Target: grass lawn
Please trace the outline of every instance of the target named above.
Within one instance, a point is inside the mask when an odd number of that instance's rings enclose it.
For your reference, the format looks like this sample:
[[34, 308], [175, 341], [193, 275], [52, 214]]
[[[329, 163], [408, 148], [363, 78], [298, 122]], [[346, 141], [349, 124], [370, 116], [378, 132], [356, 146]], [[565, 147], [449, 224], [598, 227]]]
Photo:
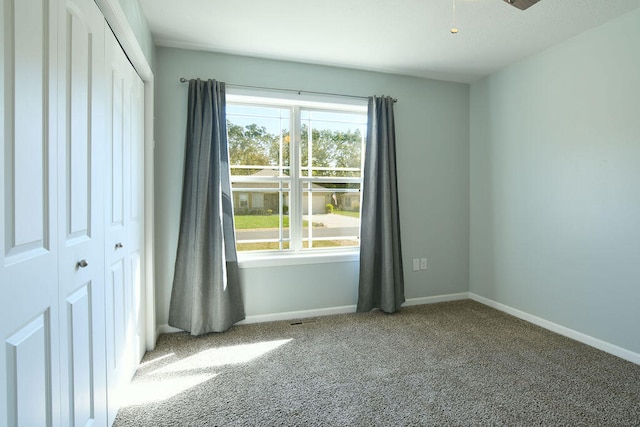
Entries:
[[358, 211], [348, 211], [335, 209], [333, 213], [335, 214], [347, 216], [349, 217], [360, 218], [360, 212]]
[[[279, 228], [279, 219], [278, 215], [235, 215], [234, 218], [236, 229], [254, 229]], [[289, 217], [285, 216], [283, 219], [283, 225], [286, 229], [289, 225]]]
[[[247, 251], [270, 250], [279, 250], [279, 246], [278, 242], [257, 242], [253, 243], [237, 243], [237, 251], [241, 252], [242, 251]], [[289, 249], [289, 243], [284, 241], [284, 245], [283, 249]]]
[[[278, 228], [279, 224], [279, 220], [278, 215], [235, 215], [234, 218], [236, 229], [261, 229]], [[289, 228], [289, 216], [283, 216], [283, 228]], [[303, 220], [303, 226], [308, 227], [308, 221]], [[321, 226], [321, 224], [312, 223], [314, 227]]]
[[[246, 251], [269, 250], [279, 250], [278, 242], [257, 242], [253, 243], [237, 243], [237, 251]], [[315, 241], [313, 245], [315, 248], [328, 247], [358, 247], [358, 241], [344, 240], [331, 240], [329, 241]], [[284, 242], [284, 250], [289, 249], [289, 242]], [[304, 248], [308, 248], [308, 242], [304, 241]]]

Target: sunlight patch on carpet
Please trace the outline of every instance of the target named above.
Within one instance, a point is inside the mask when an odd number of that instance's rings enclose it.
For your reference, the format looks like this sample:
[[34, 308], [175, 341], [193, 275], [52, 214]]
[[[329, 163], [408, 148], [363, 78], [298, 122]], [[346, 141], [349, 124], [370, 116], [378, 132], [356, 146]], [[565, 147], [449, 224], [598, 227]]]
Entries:
[[170, 353], [165, 355], [143, 362], [142, 362], [138, 365], [138, 369], [141, 368], [147, 367], [151, 365], [159, 362], [168, 358], [176, 356], [175, 355], [175, 353]]
[[282, 340], [268, 341], [208, 349], [200, 352], [194, 355], [154, 371], [154, 373], [171, 373], [196, 370], [222, 366], [247, 363], [260, 357], [292, 341], [292, 339], [286, 339]]
[[183, 375], [170, 378], [163, 378], [155, 379], [152, 377], [148, 379], [141, 379], [134, 382], [129, 385], [121, 401], [121, 406], [125, 407], [149, 404], [149, 403], [165, 401], [187, 390], [213, 378], [219, 374], [212, 374]]

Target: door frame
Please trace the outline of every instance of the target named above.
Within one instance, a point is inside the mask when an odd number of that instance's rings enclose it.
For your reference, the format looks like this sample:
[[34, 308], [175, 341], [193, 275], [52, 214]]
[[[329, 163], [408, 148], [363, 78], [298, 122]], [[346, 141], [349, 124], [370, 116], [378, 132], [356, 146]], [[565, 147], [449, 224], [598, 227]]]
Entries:
[[144, 268], [145, 308], [145, 339], [147, 351], [154, 350], [158, 334], [156, 325], [155, 306], [155, 273], [154, 250], [154, 125], [154, 74], [118, 0], [95, 0], [110, 27], [136, 71], [144, 83], [144, 205], [144, 238], [143, 247], [145, 264]]

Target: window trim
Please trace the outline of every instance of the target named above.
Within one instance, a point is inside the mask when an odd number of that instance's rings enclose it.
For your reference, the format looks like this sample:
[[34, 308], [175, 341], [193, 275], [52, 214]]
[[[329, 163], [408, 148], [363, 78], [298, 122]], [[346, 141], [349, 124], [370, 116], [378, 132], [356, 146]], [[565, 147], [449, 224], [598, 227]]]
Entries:
[[260, 268], [299, 265], [350, 262], [359, 262], [360, 258], [360, 248], [352, 247], [348, 249], [327, 251], [318, 249], [317, 251], [301, 253], [271, 251], [257, 252], [238, 252], [238, 258], [239, 268], [243, 269], [250, 268]]
[[[299, 135], [302, 122], [300, 118], [300, 109], [306, 109], [358, 113], [367, 115], [368, 103], [366, 99], [345, 98], [331, 95], [303, 94], [294, 94], [268, 90], [262, 91], [248, 88], [228, 87], [226, 95], [226, 103], [250, 104], [271, 107], [291, 107], [291, 115], [290, 134]], [[303, 250], [303, 227], [289, 227], [290, 250], [249, 251], [238, 251], [237, 255], [240, 268], [254, 268], [291, 265], [344, 262], [359, 262], [360, 246], [355, 247]], [[323, 180], [332, 181], [331, 177], [310, 177], [302, 176], [300, 172], [300, 161], [299, 156], [290, 156], [289, 173], [288, 181], [290, 185], [289, 192], [290, 196], [289, 214], [290, 222], [294, 218], [302, 218], [303, 206], [303, 194], [302, 187], [304, 182]], [[357, 181], [363, 186], [362, 176], [357, 179], [346, 177], [348, 181]]]

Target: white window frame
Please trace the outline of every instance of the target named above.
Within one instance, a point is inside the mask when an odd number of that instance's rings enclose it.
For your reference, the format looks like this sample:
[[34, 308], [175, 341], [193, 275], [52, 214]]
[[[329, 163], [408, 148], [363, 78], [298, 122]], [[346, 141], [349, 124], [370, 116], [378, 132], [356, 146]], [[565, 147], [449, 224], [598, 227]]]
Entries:
[[[303, 192], [301, 187], [303, 182], [331, 181], [333, 178], [311, 177], [300, 177], [300, 156], [293, 153], [293, 147], [300, 148], [301, 143], [298, 139], [301, 123], [299, 110], [304, 109], [351, 112], [367, 114], [367, 100], [362, 98], [348, 98], [326, 95], [304, 94], [293, 94], [267, 90], [261, 91], [253, 89], [228, 87], [226, 97], [227, 103], [253, 104], [262, 106], [291, 107], [290, 134], [295, 142], [291, 147], [290, 160], [290, 178], [289, 205], [289, 220], [290, 250], [283, 251], [279, 250], [247, 252], [243, 251], [238, 251], [238, 260], [241, 268], [262, 267], [289, 265], [344, 262], [359, 261], [359, 247], [316, 249], [302, 249], [303, 235], [302, 219], [303, 205]], [[359, 182], [362, 189], [362, 173], [360, 178], [345, 180]], [[361, 171], [363, 166], [364, 156], [364, 151], [361, 157]], [[346, 178], [340, 178], [342, 183]]]

